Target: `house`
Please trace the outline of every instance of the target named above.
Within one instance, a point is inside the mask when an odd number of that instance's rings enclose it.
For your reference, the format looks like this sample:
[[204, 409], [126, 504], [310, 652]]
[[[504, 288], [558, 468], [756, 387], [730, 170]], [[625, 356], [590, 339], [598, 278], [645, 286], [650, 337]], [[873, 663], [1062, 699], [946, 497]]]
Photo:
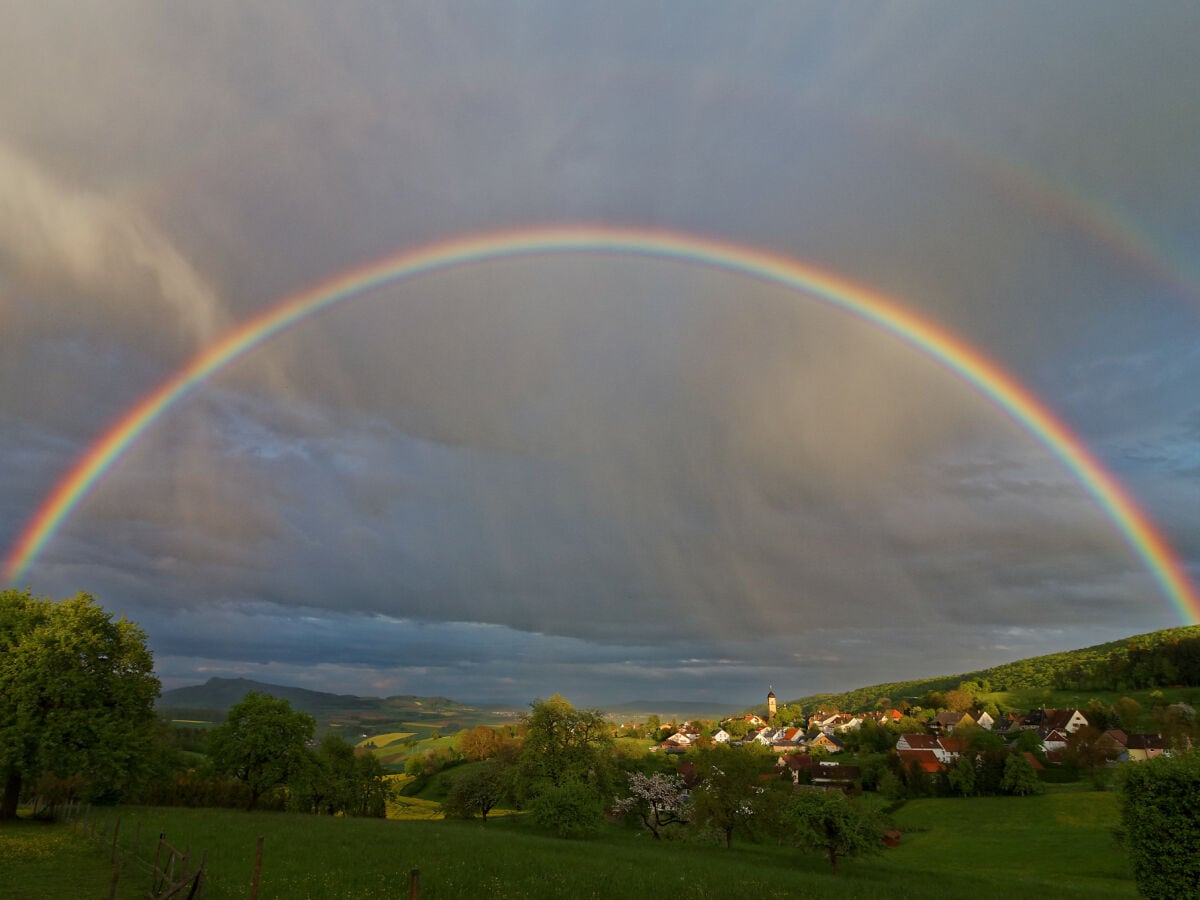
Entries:
[[660, 743], [659, 747], [668, 752], [685, 752], [699, 738], [698, 734], [689, 733], [682, 731], [678, 731]]
[[809, 742], [810, 750], [821, 749], [828, 753], [832, 754], [840, 752], [844, 749], [844, 745], [833, 736], [825, 733], [820, 733]]
[[995, 721], [991, 729], [994, 733], [1005, 735], [1022, 730], [1021, 724], [1022, 718], [1009, 712], [1009, 714], [1001, 715], [999, 719]]
[[992, 730], [995, 724], [995, 720], [990, 714], [985, 711], [976, 710], [969, 713], [977, 726], [985, 730]]
[[1043, 735], [1053, 728], [1071, 735], [1080, 728], [1088, 724], [1086, 717], [1077, 709], [1049, 709], [1043, 708], [1029, 711], [1021, 722], [1021, 729], [1038, 729]]
[[1097, 741], [1097, 746], [1101, 748], [1107, 760], [1128, 761], [1128, 735], [1124, 730], [1116, 728], [1106, 730]]
[[1126, 743], [1127, 760], [1134, 762], [1142, 762], [1167, 753], [1168, 749], [1166, 742], [1160, 734], [1128, 734]]
[[770, 734], [772, 730], [766, 727], [756, 729], [751, 729], [746, 732], [742, 739], [741, 743], [746, 744], [752, 741], [756, 741], [768, 747], [769, 743], [764, 737], [764, 735]]
[[776, 763], [776, 767], [781, 769], [781, 775], [790, 775], [793, 784], [797, 784], [803, 775], [811, 771], [813, 764], [813, 759], [809, 754], [789, 753], [780, 756]]
[[835, 726], [835, 731], [839, 733], [843, 733], [851, 730], [855, 730], [861, 727], [863, 721], [858, 715], [849, 715], [842, 718]]
[[714, 733], [712, 735], [712, 740], [716, 743], [726, 744], [730, 742], [731, 736], [723, 729], [719, 729]]
[[1051, 729], [1039, 730], [1042, 740], [1042, 745], [1043, 749], [1047, 754], [1056, 753], [1066, 749], [1069, 735], [1063, 730], [1056, 728], [1049, 728]]
[[897, 741], [896, 751], [904, 763], [917, 762], [924, 771], [935, 772], [946, 766], [952, 765], [966, 749], [965, 742], [957, 738], [922, 733], [920, 734], [902, 734]]
[[987, 730], [991, 730], [995, 724], [994, 718], [984, 711], [946, 711], [939, 714], [932, 719], [929, 724], [930, 729], [936, 733], [951, 734], [957, 728], [965, 726], [975, 726]]
[[736, 722], [743, 722], [753, 729], [759, 729], [767, 724], [761, 717], [755, 714], [745, 714], [747, 715], [733, 717], [722, 721], [722, 725], [727, 723]]
[[827, 761], [819, 761], [811, 770], [811, 782], [813, 786], [825, 789], [839, 789], [845, 791], [851, 790], [861, 782], [861, 769], [854, 765], [848, 765]]
[[808, 725], [809, 730], [815, 729], [828, 734], [833, 732], [841, 714], [835, 711], [816, 710], [809, 718]]
[[789, 727], [777, 730], [771, 745], [776, 751], [784, 753], [797, 751], [805, 746], [805, 734], [803, 729], [798, 727]]
[[1044, 721], [1044, 727], [1051, 727], [1067, 734], [1072, 734], [1080, 728], [1088, 725], [1088, 721], [1079, 709], [1059, 710], [1046, 710], [1047, 714]]
[[956, 728], [966, 725], [975, 725], [974, 719], [968, 713], [961, 711], [944, 711], [936, 715], [928, 724], [930, 731], [936, 734], [952, 734]]
[[818, 712], [809, 718], [809, 730], [815, 728], [828, 735], [839, 733], [859, 728], [863, 720], [857, 715], [841, 713], [831, 713], [827, 714]]

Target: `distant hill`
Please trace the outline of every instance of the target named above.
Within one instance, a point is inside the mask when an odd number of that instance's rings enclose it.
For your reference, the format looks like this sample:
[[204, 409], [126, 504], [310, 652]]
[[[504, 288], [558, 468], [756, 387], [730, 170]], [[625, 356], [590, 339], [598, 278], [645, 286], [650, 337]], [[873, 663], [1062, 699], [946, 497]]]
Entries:
[[[381, 714], [393, 719], [400, 714], [426, 718], [479, 714], [502, 717], [509, 721], [528, 711], [528, 707], [475, 706], [440, 697], [401, 695], [383, 698], [329, 693], [238, 678], [212, 677], [206, 683], [164, 691], [156, 705], [160, 711], [208, 712], [220, 718], [252, 691], [288, 700], [293, 708], [318, 718], [335, 717], [362, 719]], [[641, 700], [599, 707], [604, 711], [618, 717], [647, 716], [654, 714], [667, 718], [721, 718], [737, 712], [737, 708], [708, 702], [680, 701], [648, 701]]]
[[497, 707], [477, 707], [440, 697], [423, 697], [411, 695], [372, 697], [329, 693], [294, 687], [264, 683], [248, 679], [213, 677], [203, 684], [164, 691], [156, 704], [159, 714], [169, 718], [218, 721], [251, 691], [287, 700], [295, 710], [311, 714], [322, 728], [352, 726], [374, 731], [390, 723], [407, 723], [431, 729], [452, 730], [484, 723], [513, 722], [519, 711]]
[[651, 715], [658, 715], [664, 722], [673, 719], [680, 721], [692, 719], [705, 720], [720, 720], [740, 712], [741, 708], [735, 706], [693, 701], [631, 701], [613, 705], [604, 705], [599, 707], [614, 717], [643, 721]]
[[163, 692], [157, 703], [158, 708], [175, 709], [183, 708], [209, 710], [224, 714], [252, 691], [288, 700], [295, 709], [314, 715], [334, 711], [375, 709], [381, 698], [368, 698], [349, 695], [338, 695], [300, 688], [263, 683], [243, 678], [232, 679], [213, 677], [203, 684], [179, 688]]

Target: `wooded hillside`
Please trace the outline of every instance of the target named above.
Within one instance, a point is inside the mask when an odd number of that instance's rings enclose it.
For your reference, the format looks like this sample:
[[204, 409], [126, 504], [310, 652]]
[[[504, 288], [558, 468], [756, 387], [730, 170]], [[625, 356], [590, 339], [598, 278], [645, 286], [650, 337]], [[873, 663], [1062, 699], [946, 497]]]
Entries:
[[906, 698], [920, 697], [930, 692], [952, 690], [964, 681], [988, 686], [989, 691], [1013, 691], [1027, 689], [1113, 691], [1148, 689], [1158, 687], [1200, 685], [1200, 624], [1162, 630], [1076, 650], [1028, 658], [981, 670], [920, 680], [877, 684], [841, 693], [814, 694], [789, 702], [808, 711], [817, 707], [857, 710], [871, 708], [879, 698], [886, 697], [895, 703]]

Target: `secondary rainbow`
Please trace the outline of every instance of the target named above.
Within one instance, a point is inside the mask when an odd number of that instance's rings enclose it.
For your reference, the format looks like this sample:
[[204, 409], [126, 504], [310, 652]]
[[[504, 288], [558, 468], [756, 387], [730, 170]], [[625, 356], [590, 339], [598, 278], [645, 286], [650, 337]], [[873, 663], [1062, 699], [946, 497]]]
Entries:
[[218, 370], [290, 326], [329, 307], [381, 287], [458, 266], [519, 257], [558, 254], [621, 254], [700, 264], [799, 291], [870, 322], [914, 346], [978, 389], [1053, 452], [1101, 505], [1186, 623], [1200, 621], [1200, 595], [1170, 544], [1114, 476], [1097, 461], [1080, 439], [1035, 395], [1017, 379], [963, 339], [886, 296], [789, 256], [688, 234], [650, 229], [584, 225], [498, 231], [461, 236], [406, 250], [337, 275], [281, 301], [223, 335], [128, 410], [88, 448], [44, 500], [6, 555], [3, 572], [6, 583], [14, 583], [23, 577], [61, 525], [134, 441], [175, 403]]

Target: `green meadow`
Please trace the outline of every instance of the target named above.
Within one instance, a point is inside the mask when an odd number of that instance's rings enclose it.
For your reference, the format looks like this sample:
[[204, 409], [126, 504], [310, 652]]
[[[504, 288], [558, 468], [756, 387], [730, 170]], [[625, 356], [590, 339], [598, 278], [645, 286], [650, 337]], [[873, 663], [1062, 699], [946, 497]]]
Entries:
[[[174, 844], [208, 851], [209, 877], [204, 896], [210, 900], [248, 897], [257, 837], [265, 837], [260, 897], [284, 900], [406, 897], [411, 869], [419, 869], [421, 898], [664, 896], [671, 893], [779, 898], [919, 898], [938, 897], [1009, 900], [1014, 896], [1041, 894], [1072, 900], [1137, 896], [1125, 855], [1112, 838], [1119, 814], [1117, 795], [1072, 789], [1021, 798], [933, 799], [911, 801], [893, 814], [904, 835], [899, 846], [872, 857], [844, 860], [835, 878], [820, 855], [773, 844], [736, 840], [732, 849], [695, 837], [655, 842], [644, 832], [620, 825], [607, 826], [595, 840], [568, 841], [538, 833], [523, 816], [508, 816], [482, 823], [415, 818], [437, 815], [431, 804], [401, 820], [344, 819], [291, 814], [169, 808], [116, 808], [98, 813], [120, 824], [123, 847], [138, 833], [142, 856], [153, 854], [153, 837], [163, 830]], [[106, 897], [112, 871], [107, 852], [66, 826], [21, 821], [0, 825], [0, 896], [16, 898]], [[134, 872], [123, 879], [118, 896], [130, 900], [144, 896], [146, 878]]]

